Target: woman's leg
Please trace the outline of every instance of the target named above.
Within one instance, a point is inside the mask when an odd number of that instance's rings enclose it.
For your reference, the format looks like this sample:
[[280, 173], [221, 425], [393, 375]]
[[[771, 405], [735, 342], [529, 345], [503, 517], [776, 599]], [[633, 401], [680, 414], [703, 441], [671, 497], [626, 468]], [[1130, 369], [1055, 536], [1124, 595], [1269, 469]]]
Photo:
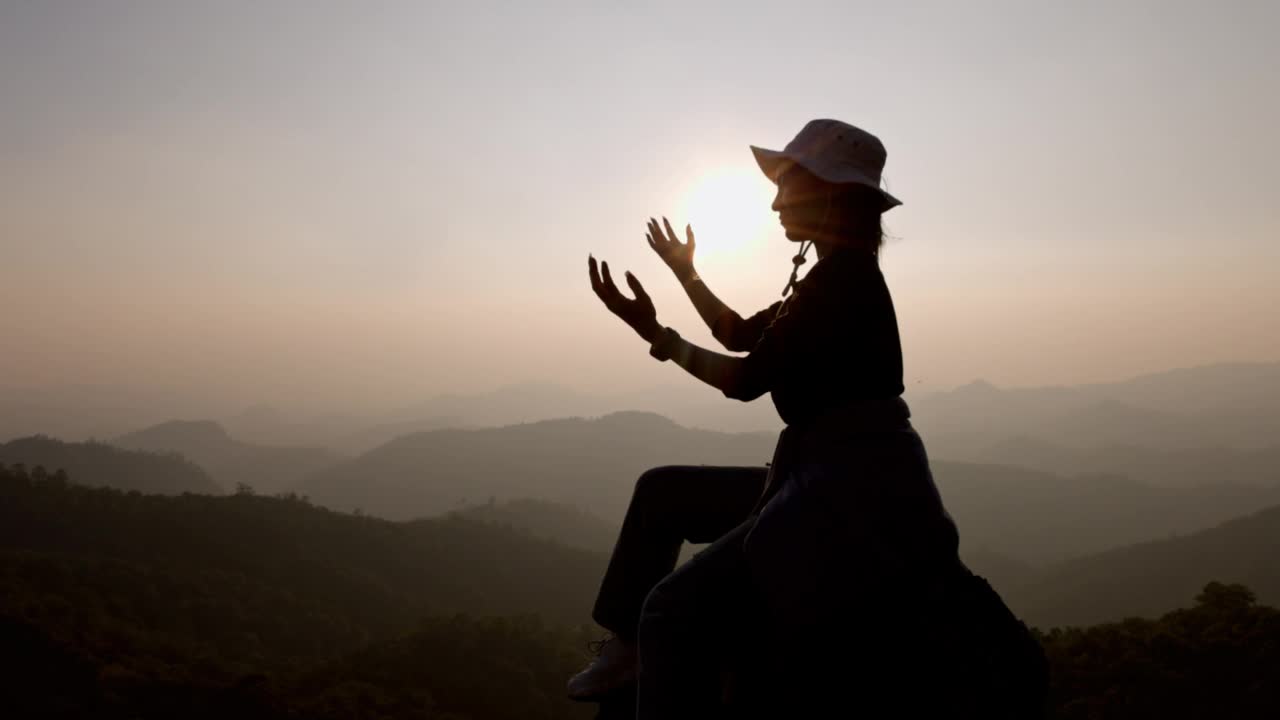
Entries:
[[758, 615], [743, 546], [755, 518], [748, 518], [659, 582], [645, 599], [639, 625], [639, 678], [637, 700], [637, 718], [671, 720], [716, 718], [721, 700], [721, 673], [729, 659], [730, 649], [740, 645], [753, 617]]
[[643, 602], [652, 589], [676, 567], [682, 542], [702, 543], [714, 541], [745, 519], [764, 487], [767, 467], [668, 466], [653, 469], [640, 476], [598, 596], [592, 617], [616, 636], [601, 646], [592, 664], [568, 680], [569, 697], [580, 700], [599, 699], [633, 683], [636, 676], [636, 636]]
[[666, 466], [646, 471], [638, 480], [593, 610], [593, 620], [626, 641], [633, 642], [645, 598], [658, 582], [675, 568], [682, 542], [705, 543], [714, 541], [741, 523], [747, 516], [763, 489], [767, 472], [765, 467]]

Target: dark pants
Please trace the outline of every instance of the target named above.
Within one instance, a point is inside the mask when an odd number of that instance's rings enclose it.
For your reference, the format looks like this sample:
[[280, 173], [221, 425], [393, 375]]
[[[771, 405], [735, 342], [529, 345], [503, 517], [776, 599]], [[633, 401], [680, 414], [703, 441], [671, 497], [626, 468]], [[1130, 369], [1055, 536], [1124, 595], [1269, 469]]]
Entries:
[[640, 475], [593, 610], [593, 620], [629, 642], [635, 642], [644, 601], [657, 584], [674, 571], [682, 543], [712, 543], [743, 523], [763, 490], [767, 474], [767, 467], [664, 466], [652, 469]]
[[[727, 654], [757, 611], [751, 610], [755, 596], [743, 548], [754, 519], [748, 517], [765, 486], [767, 467], [670, 466], [651, 469], [639, 478], [593, 612], [594, 620], [624, 639], [638, 643], [639, 654], [638, 718], [706, 718], [720, 703], [720, 676]], [[681, 543], [713, 543], [676, 570]]]

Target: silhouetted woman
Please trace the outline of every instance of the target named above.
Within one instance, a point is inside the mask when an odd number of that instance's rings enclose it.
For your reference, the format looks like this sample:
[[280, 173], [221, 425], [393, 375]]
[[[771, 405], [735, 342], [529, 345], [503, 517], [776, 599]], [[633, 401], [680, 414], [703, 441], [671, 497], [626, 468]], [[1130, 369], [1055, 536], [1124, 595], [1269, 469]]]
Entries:
[[[668, 221], [648, 223], [648, 242], [670, 267], [718, 341], [745, 356], [725, 355], [694, 345], [658, 321], [653, 304], [634, 275], [625, 275], [635, 300], [621, 294], [604, 264], [588, 259], [592, 288], [607, 307], [648, 343], [651, 356], [672, 362], [731, 398], [749, 402], [769, 392], [785, 425], [768, 468], [665, 467], [648, 471], [639, 479], [592, 616], [613, 634], [592, 664], [569, 682], [572, 698], [599, 699], [637, 679], [639, 718], [708, 718], [720, 700], [720, 669], [754, 647], [769, 647], [780, 663], [767, 670], [768, 681], [820, 689], [844, 681], [861, 701], [894, 693], [903, 679], [930, 677], [910, 622], [922, 629], [944, 578], [959, 568], [957, 528], [942, 506], [921, 440], [908, 420], [899, 334], [893, 304], [878, 264], [882, 213], [901, 203], [879, 186], [887, 152], [876, 136], [834, 119], [808, 123], [782, 152], [752, 148], [759, 166], [778, 187], [773, 206], [789, 240], [802, 243], [796, 271], [811, 243], [819, 260], [801, 281], [794, 269], [781, 301], [745, 320], [715, 297], [694, 269], [695, 237], [690, 227], [682, 244]], [[715, 540], [710, 546], [673, 572], [680, 544]], [[911, 709], [912, 699], [898, 696], [899, 710]]]

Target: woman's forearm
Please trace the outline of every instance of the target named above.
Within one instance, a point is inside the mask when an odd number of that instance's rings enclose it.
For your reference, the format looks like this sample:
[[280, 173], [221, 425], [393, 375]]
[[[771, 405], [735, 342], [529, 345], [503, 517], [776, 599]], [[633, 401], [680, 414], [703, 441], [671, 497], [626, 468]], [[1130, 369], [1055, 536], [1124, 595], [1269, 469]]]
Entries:
[[728, 397], [743, 400], [752, 400], [764, 393], [763, 388], [758, 391], [749, 388], [745, 372], [746, 364], [744, 358], [722, 354], [701, 347], [676, 336], [658, 341], [663, 344], [662, 353], [695, 378], [719, 390]]
[[743, 321], [740, 315], [731, 309], [716, 296], [696, 272], [691, 267], [687, 273], [677, 274], [678, 278], [695, 308], [716, 339], [728, 349], [738, 349], [729, 347], [731, 340], [738, 325]]

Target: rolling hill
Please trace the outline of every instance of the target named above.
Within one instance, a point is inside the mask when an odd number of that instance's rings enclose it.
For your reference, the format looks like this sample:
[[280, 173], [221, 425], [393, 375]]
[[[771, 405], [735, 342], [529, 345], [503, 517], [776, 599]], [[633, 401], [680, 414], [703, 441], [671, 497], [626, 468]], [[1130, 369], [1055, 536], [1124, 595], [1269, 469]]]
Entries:
[[1007, 438], [986, 446], [971, 447], [963, 451], [953, 450], [950, 459], [995, 464], [1008, 464], [1066, 475], [1099, 474], [1119, 474], [1148, 484], [1176, 487], [1189, 487], [1210, 482], [1280, 487], [1280, 445], [1252, 448], [1190, 446], [1181, 448], [1159, 449], [1135, 445], [1114, 444], [1091, 447], [1077, 447], [1022, 435]]
[[583, 665], [586, 636], [568, 627], [585, 621], [605, 558], [459, 517], [400, 524], [323, 510], [298, 499], [249, 495], [167, 497], [76, 485], [0, 466], [0, 670], [4, 670], [5, 717], [287, 718], [589, 718], [589, 710], [564, 698], [564, 679]]
[[[664, 464], [761, 465], [770, 458], [775, 437], [766, 433], [730, 434], [686, 428], [652, 413], [620, 413], [596, 419], [557, 420], [491, 429], [435, 431], [406, 436], [306, 479], [297, 489], [323, 505], [347, 512], [357, 508], [374, 515], [396, 519], [435, 515], [495, 498], [498, 502], [531, 497], [580, 507], [617, 527], [636, 479], [646, 468]], [[1146, 540], [1193, 531], [1280, 502], [1280, 490], [1217, 482], [1185, 488], [1158, 487], [1112, 475], [1070, 477], [1013, 467], [934, 460], [933, 471], [950, 511], [959, 523], [965, 552], [990, 551], [1018, 563], [1037, 565]]]
[[998, 588], [1013, 609], [1032, 623], [1045, 627], [1060, 625], [1082, 625], [1118, 620], [1132, 616], [1154, 617], [1175, 608], [1209, 581], [1244, 584], [1255, 592], [1260, 603], [1276, 605], [1280, 599], [1280, 515], [1279, 505], [1186, 536], [1141, 543], [1073, 559], [1042, 570], [1021, 584], [1010, 584]]
[[1158, 487], [1114, 475], [1085, 475], [1069, 477], [1015, 467], [972, 463], [934, 462], [933, 471], [947, 508], [960, 526], [962, 547], [967, 551], [988, 550], [1025, 564], [1040, 565], [1131, 544], [1196, 531], [1280, 502], [1280, 487], [1259, 487], [1211, 481], [1190, 487]]
[[[1277, 446], [1276, 420], [1280, 417], [1280, 362], [1218, 364], [1147, 374], [1119, 382], [1063, 386], [1000, 388], [981, 379], [948, 391], [909, 397], [916, 425], [939, 456], [957, 459], [1012, 463], [1015, 459], [984, 451], [1011, 438], [1024, 437], [1051, 444], [1080, 448], [1135, 446], [1158, 451], [1177, 451], [1195, 448], [1227, 448], [1252, 449]], [[1120, 472], [1122, 468], [1105, 468], [1110, 472]]]
[[688, 429], [655, 414], [628, 412], [591, 419], [572, 418], [478, 430], [444, 430], [406, 435], [360, 456], [313, 475], [298, 485], [298, 491], [331, 508], [350, 511], [358, 507], [373, 515], [397, 519], [435, 515], [496, 497], [499, 501], [533, 496], [582, 507], [605, 519], [621, 518], [636, 477], [654, 464], [713, 464], [762, 465], [771, 458], [775, 437], [770, 434], [734, 434]]
[[103, 486], [146, 493], [167, 494], [193, 493], [218, 495], [224, 491], [203, 469], [180, 457], [135, 450], [127, 450], [97, 442], [68, 443], [42, 435], [12, 440], [0, 445], [0, 464], [16, 465], [21, 463], [29, 468], [41, 466], [50, 472], [60, 469], [65, 470], [74, 482], [90, 486]]
[[221, 485], [229, 489], [242, 482], [261, 492], [273, 493], [294, 486], [304, 477], [339, 460], [339, 456], [324, 448], [259, 445], [242, 442], [231, 437], [220, 424], [210, 421], [171, 421], [121, 436], [113, 441], [116, 446], [154, 452], [179, 454], [201, 466]]
[[[146, 615], [159, 606], [180, 609], [152, 620], [153, 630], [189, 631], [182, 609], [211, 613], [257, 637], [253, 642], [231, 632], [225, 637], [230, 652], [250, 652], [276, 641], [281, 651], [324, 654], [357, 645], [373, 634], [407, 631], [421, 615], [465, 612], [486, 615], [536, 613], [554, 622], [584, 623], [605, 561], [604, 555], [573, 549], [511, 529], [454, 517], [398, 523], [322, 509], [295, 497], [266, 497], [247, 494], [160, 496], [34, 480], [0, 466], [0, 580], [18, 585], [34, 582], [54, 593], [97, 589], [95, 603], [110, 601], [110, 593], [120, 593], [121, 601], [99, 610]], [[261, 625], [258, 619], [271, 604], [326, 638]], [[61, 565], [66, 572], [32, 575], [18, 569]]]

